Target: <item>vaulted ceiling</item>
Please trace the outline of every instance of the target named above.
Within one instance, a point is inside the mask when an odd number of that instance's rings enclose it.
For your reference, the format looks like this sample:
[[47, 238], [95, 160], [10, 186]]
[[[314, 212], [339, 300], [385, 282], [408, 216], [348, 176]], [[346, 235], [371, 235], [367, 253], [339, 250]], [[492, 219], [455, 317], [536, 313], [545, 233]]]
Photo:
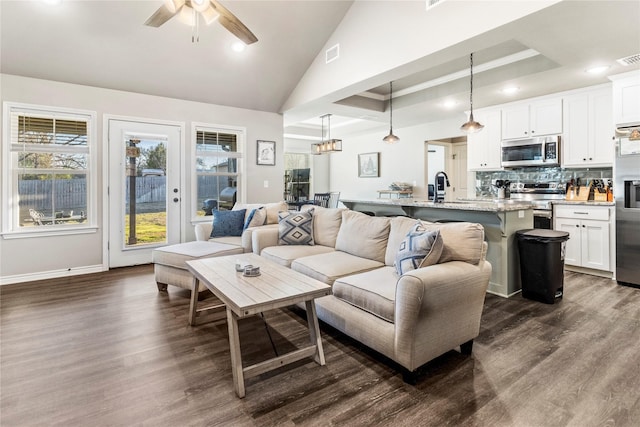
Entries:
[[[283, 107], [315, 59], [325, 55], [326, 44], [354, 5], [354, 1], [245, 1], [221, 0], [259, 39], [243, 52], [234, 52], [231, 47], [237, 39], [219, 23], [198, 28], [199, 43], [192, 43], [193, 30], [175, 18], [158, 28], [143, 26], [144, 21], [162, 4], [162, 0], [134, 1], [64, 1], [56, 7], [41, 1], [20, 1], [2, 0], [0, 4], [0, 72], [25, 76], [272, 112], [283, 112], [287, 133], [317, 133], [320, 114], [335, 113], [332, 123], [343, 127], [345, 133], [384, 128], [388, 123], [388, 80], [394, 80], [394, 128], [457, 117], [464, 121], [469, 99], [469, 53], [475, 50], [474, 108], [609, 82], [606, 76], [640, 68], [640, 60], [626, 67], [615, 60], [640, 53], [640, 2], [636, 0], [606, 1], [550, 1], [547, 8], [423, 58], [421, 68], [401, 64], [362, 83], [340, 87], [340, 96], [329, 92], [312, 103]], [[599, 64], [609, 65], [609, 69], [599, 76], [585, 73], [586, 68]], [[369, 31], [394, 31], [382, 22], [371, 22]], [[456, 32], [466, 23], [452, 18], [447, 31]], [[507, 84], [519, 87], [520, 91], [514, 95], [506, 95], [500, 91]], [[455, 0], [441, 0], [463, 8], [466, 2]], [[425, 2], [421, 0], [419, 10], [426, 13]], [[357, 0], [358, 7], [368, 7], [365, 1]], [[502, 2], [486, 2], [498, 7]], [[496, 8], [486, 13], [499, 13]]]

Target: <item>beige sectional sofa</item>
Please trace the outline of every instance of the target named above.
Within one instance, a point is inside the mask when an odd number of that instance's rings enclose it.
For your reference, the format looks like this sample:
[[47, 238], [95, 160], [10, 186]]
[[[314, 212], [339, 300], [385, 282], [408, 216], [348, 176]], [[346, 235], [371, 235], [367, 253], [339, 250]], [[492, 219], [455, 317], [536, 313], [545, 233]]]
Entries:
[[314, 245], [278, 245], [278, 228], [261, 228], [252, 233], [253, 252], [332, 286], [333, 294], [316, 300], [318, 317], [328, 324], [396, 362], [407, 370], [403, 372], [406, 381], [414, 381], [417, 367], [460, 345], [462, 353], [470, 354], [474, 337], [478, 336], [482, 309], [492, 267], [485, 259], [487, 245], [484, 241], [484, 228], [478, 223], [456, 223], [438, 224], [421, 222], [427, 230], [439, 229], [443, 242], [442, 253], [437, 264], [415, 269], [398, 276], [394, 263], [400, 244], [418, 220], [405, 217], [371, 217], [355, 211], [314, 207], [313, 218]]

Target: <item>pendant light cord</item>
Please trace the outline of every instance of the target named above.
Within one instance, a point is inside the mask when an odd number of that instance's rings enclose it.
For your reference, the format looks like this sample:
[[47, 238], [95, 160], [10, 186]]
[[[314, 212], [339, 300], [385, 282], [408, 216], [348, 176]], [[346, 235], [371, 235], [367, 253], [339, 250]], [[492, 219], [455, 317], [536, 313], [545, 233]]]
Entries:
[[471, 116], [473, 113], [473, 53], [471, 53], [470, 56], [470, 110]]
[[390, 104], [390, 134], [393, 134], [392, 123], [393, 110], [392, 103], [393, 95], [392, 80], [390, 83], [390, 100], [389, 98]]

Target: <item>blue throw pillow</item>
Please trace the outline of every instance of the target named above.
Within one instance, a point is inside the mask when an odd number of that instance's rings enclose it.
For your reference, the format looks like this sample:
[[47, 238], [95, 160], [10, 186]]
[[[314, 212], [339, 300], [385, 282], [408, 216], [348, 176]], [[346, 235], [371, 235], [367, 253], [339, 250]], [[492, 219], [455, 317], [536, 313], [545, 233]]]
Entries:
[[245, 212], [246, 214], [246, 209], [236, 210], [220, 211], [213, 209], [213, 228], [210, 237], [241, 236], [243, 231]]

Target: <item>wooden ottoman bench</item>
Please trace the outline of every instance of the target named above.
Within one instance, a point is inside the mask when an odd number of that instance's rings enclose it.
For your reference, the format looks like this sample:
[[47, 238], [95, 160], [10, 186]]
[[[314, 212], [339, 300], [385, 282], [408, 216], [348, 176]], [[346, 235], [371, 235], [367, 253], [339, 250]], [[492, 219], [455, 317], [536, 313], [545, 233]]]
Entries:
[[[193, 275], [187, 270], [186, 261], [222, 256], [238, 254], [243, 254], [243, 248], [237, 245], [205, 241], [193, 241], [157, 248], [152, 251], [152, 261], [154, 265], [155, 280], [159, 291], [166, 291], [168, 285], [177, 286], [182, 288], [191, 290], [193, 285]], [[206, 286], [200, 284], [198, 290], [199, 293], [207, 290]]]

